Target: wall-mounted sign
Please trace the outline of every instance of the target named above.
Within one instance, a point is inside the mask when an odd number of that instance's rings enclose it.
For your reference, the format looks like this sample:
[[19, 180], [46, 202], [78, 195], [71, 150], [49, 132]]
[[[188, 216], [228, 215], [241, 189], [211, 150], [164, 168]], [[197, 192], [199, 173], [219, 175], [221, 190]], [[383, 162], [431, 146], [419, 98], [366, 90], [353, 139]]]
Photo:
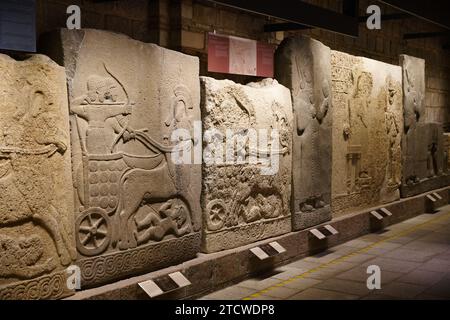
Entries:
[[274, 58], [275, 46], [270, 44], [260, 42], [253, 40], [231, 36], [220, 35], [209, 33], [208, 36], [208, 72], [215, 72], [268, 77], [273, 77], [274, 63]]
[[36, 0], [0, 0], [0, 49], [20, 51], [35, 52], [36, 50]]

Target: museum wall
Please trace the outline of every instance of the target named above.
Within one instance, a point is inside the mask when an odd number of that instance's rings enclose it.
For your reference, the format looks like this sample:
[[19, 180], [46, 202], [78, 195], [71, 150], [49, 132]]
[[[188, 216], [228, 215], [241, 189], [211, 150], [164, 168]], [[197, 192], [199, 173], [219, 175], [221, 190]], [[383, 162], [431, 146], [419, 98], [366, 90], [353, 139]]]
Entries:
[[[208, 253], [229, 249], [320, 224], [334, 217], [449, 185], [444, 156], [441, 124], [446, 124], [449, 93], [449, 63], [436, 40], [403, 42], [402, 30], [414, 30], [410, 23], [416, 19], [387, 23], [372, 36], [362, 24], [358, 40], [318, 30], [302, 32], [317, 40], [302, 37], [286, 39], [277, 52], [276, 65], [277, 80], [206, 73], [206, 33], [212, 31], [246, 37], [278, 44], [291, 33], [266, 34], [260, 31], [268, 19], [232, 10], [217, 9], [203, 1], [128, 1], [107, 3], [79, 2], [85, 16], [82, 30], [54, 29], [64, 26], [68, 1], [39, 1], [40, 51], [56, 62], [40, 54], [16, 60], [5, 55], [0, 56], [0, 69], [7, 70], [0, 79], [6, 93], [1, 97], [3, 142], [0, 166], [0, 207], [5, 213], [0, 220], [0, 243], [4, 249], [0, 262], [0, 297], [35, 298], [61, 298], [71, 293], [62, 289], [62, 270], [73, 262], [80, 267], [83, 288], [93, 287], [190, 260], [200, 251]], [[263, 162], [178, 165], [169, 154], [175, 153], [171, 138], [175, 129], [187, 130], [192, 136], [184, 140], [190, 151], [202, 146], [192, 132], [200, 121], [204, 131], [233, 129], [237, 132], [235, 138], [250, 136], [252, 129], [281, 133], [271, 143], [280, 159], [277, 174], [262, 173]], [[267, 149], [250, 145], [247, 154], [268, 154]], [[446, 174], [438, 183], [420, 186], [420, 181]], [[411, 170], [402, 164], [402, 157], [419, 163]], [[421, 114], [423, 108], [425, 115], [410, 125], [408, 114]], [[409, 134], [401, 134], [403, 126], [412, 127]], [[48, 184], [55, 189], [45, 193]]]
[[[38, 1], [38, 30], [39, 34], [64, 26], [66, 22], [66, 7], [71, 4], [78, 4], [83, 11], [82, 27], [118, 31], [140, 41], [151, 42], [186, 53], [196, 55], [200, 58], [200, 74], [222, 79], [224, 75], [208, 73], [206, 69], [207, 50], [206, 33], [215, 31], [219, 33], [234, 35], [278, 44], [287, 36], [288, 32], [264, 33], [263, 26], [268, 23], [277, 23], [274, 19], [216, 6], [205, 0], [137, 0], [101, 2], [66, 0], [52, 0], [48, 1]], [[297, 33], [309, 35], [333, 49], [359, 56], [363, 56], [388, 63], [398, 64], [398, 55], [405, 54], [426, 59], [426, 117], [429, 121], [443, 123], [447, 128], [449, 123], [448, 108], [450, 101], [450, 60], [446, 51], [442, 49], [443, 38], [428, 38], [409, 40], [403, 40], [403, 33], [437, 31], [436, 26], [416, 18], [408, 18], [403, 20], [383, 21], [381, 30], [368, 30], [364, 23], [360, 24], [360, 36], [356, 39], [322, 30], [305, 30], [289, 33]], [[341, 8], [341, 1], [328, 0], [309, 0], [310, 3], [334, 10]], [[255, 79], [254, 77], [236, 76], [226, 76], [232, 80], [244, 84]], [[365, 15], [365, 8], [373, 2], [360, 0], [360, 15]], [[389, 7], [376, 2], [386, 14], [397, 12]]]

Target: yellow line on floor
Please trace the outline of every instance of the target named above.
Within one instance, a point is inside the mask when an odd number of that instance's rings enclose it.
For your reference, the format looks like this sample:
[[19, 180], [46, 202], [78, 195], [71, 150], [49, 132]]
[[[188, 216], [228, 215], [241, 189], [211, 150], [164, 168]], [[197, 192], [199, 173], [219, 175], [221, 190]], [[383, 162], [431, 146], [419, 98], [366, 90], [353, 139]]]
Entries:
[[413, 232], [417, 230], [426, 225], [440, 221], [446, 219], [450, 217], [450, 212], [448, 212], [441, 217], [437, 217], [402, 231], [390, 237], [386, 238], [343, 256], [322, 264], [318, 266], [300, 274], [292, 277], [286, 280], [281, 281], [278, 283], [261, 290], [242, 299], [243, 300], [251, 300], [258, 297], [263, 294], [280, 287], [283, 287], [287, 284], [295, 280], [302, 279], [308, 275], [330, 266], [344, 261], [353, 256], [358, 255], [364, 253], [385, 242], [408, 234]]

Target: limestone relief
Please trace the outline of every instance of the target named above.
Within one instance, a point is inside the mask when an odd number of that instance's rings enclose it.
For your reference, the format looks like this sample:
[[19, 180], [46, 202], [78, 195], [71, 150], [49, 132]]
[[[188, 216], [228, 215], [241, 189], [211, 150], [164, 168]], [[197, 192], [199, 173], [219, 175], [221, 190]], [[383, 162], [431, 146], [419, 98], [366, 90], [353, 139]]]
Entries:
[[332, 186], [333, 211], [338, 215], [358, 208], [362, 208], [393, 201], [399, 198], [399, 188], [401, 180], [401, 130], [403, 126], [402, 111], [401, 69], [398, 67], [373, 60], [350, 55], [332, 50], [331, 56], [333, 113], [333, 163]]
[[404, 107], [403, 112], [405, 121], [402, 133], [402, 151], [403, 173], [401, 192], [403, 197], [407, 197], [442, 187], [447, 185], [448, 179], [447, 175], [444, 169], [445, 163], [445, 153], [443, 143], [443, 132], [440, 124], [428, 122], [425, 117], [425, 60], [405, 55], [400, 55], [400, 64], [403, 69], [403, 97]]
[[299, 230], [318, 224], [331, 219], [331, 152], [332, 114], [330, 49], [318, 41], [304, 37], [294, 37], [285, 39], [278, 49], [276, 55], [277, 79], [291, 90], [294, 112], [293, 149], [293, 193], [294, 197], [293, 208], [293, 230]]
[[[65, 285], [65, 269], [76, 257], [72, 228], [73, 224], [72, 217], [73, 203], [71, 194], [72, 188], [70, 169], [70, 152], [67, 104], [67, 95], [64, 70], [45, 56], [35, 55], [23, 61], [16, 61], [2, 54], [0, 58], [0, 85], [2, 89], [0, 96], [0, 109], [2, 115], [0, 119], [0, 299], [8, 299], [59, 298], [70, 293]], [[53, 279], [50, 284], [47, 279]]]
[[[172, 132], [177, 129], [192, 131], [193, 121], [199, 118], [198, 59], [150, 45], [145, 45], [123, 36], [101, 31], [84, 30], [79, 32], [62, 31], [59, 36], [63, 39], [64, 64], [68, 67], [73, 154], [73, 172], [77, 196], [75, 234], [84, 286], [108, 281], [134, 273], [153, 270], [193, 257], [200, 247], [200, 165], [185, 164], [177, 165], [171, 160], [177, 141], [171, 141]], [[188, 137], [184, 142], [193, 148], [194, 140]], [[72, 59], [76, 60], [74, 64], [68, 64]]]
[[[203, 114], [203, 127], [207, 142], [205, 156], [206, 162], [203, 167], [203, 185], [202, 202], [204, 222], [203, 251], [212, 252], [231, 248], [290, 231], [291, 226], [289, 202], [290, 202], [292, 112], [289, 91], [273, 80], [267, 79], [260, 83], [254, 83], [244, 86], [225, 80], [221, 81], [202, 76]], [[279, 168], [272, 174], [261, 174], [261, 167], [267, 164], [263, 159], [271, 150], [279, 161]], [[250, 140], [263, 138], [264, 134], [270, 135], [274, 131], [278, 133], [275, 144], [267, 143], [252, 144]]]

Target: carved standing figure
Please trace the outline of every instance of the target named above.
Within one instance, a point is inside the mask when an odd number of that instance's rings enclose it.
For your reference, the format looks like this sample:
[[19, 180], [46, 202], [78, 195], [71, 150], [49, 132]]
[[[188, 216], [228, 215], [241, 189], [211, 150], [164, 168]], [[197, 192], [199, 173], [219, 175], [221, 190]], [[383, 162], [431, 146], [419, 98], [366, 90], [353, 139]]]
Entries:
[[368, 169], [368, 159], [365, 159], [369, 153], [369, 129], [367, 115], [368, 117], [370, 97], [372, 93], [373, 83], [372, 74], [365, 72], [361, 72], [359, 75], [355, 76], [356, 80], [355, 90], [353, 95], [353, 99], [349, 101], [350, 136], [349, 140], [350, 145], [359, 146], [361, 147], [361, 157], [358, 175], [358, 180], [366, 180], [371, 178]]
[[392, 110], [396, 101], [397, 97], [399, 93], [397, 88], [394, 82], [390, 76], [387, 81], [388, 82], [387, 95], [387, 99], [384, 110], [385, 114], [385, 119], [386, 131], [388, 138], [389, 147], [388, 152], [387, 170], [388, 176], [388, 186], [396, 186], [400, 183], [399, 179], [399, 175], [396, 171], [396, 160], [395, 156], [397, 147], [397, 142], [400, 131], [395, 114]]

